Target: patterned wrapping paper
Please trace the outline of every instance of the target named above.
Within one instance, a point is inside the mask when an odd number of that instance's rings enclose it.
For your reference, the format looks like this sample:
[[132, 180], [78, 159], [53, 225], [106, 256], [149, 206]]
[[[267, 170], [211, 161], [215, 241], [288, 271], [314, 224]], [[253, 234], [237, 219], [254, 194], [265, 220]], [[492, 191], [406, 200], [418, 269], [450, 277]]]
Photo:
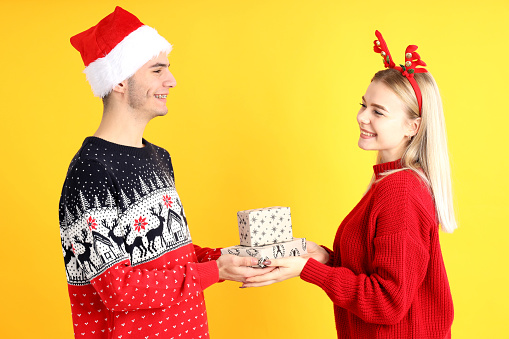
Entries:
[[240, 241], [240, 245], [254, 247], [285, 242], [293, 240], [291, 217], [290, 207], [282, 207], [276, 206], [270, 207], [240, 211], [237, 214]]
[[285, 242], [267, 245], [263, 246], [251, 247], [239, 245], [229, 247], [221, 249], [221, 254], [230, 254], [245, 257], [251, 256], [257, 258], [259, 267], [265, 267], [262, 262], [271, 259], [294, 256], [300, 256], [307, 253], [306, 242], [306, 238], [293, 238], [293, 240]]

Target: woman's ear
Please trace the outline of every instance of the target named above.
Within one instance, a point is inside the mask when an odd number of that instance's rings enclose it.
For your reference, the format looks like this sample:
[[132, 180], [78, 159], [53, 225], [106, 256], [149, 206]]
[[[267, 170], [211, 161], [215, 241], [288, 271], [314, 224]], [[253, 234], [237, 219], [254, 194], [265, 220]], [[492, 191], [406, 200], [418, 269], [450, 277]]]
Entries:
[[407, 136], [411, 137], [415, 136], [418, 132], [422, 121], [422, 118], [420, 117], [411, 121], [409, 127], [409, 135]]

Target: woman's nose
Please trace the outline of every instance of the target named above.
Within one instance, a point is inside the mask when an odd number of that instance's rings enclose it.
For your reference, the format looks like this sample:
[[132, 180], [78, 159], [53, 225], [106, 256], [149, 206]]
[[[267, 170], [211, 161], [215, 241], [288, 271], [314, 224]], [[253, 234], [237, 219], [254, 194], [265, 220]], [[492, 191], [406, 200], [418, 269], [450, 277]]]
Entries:
[[361, 111], [357, 114], [357, 119], [358, 123], [367, 124], [369, 124], [369, 119], [365, 111], [365, 110]]

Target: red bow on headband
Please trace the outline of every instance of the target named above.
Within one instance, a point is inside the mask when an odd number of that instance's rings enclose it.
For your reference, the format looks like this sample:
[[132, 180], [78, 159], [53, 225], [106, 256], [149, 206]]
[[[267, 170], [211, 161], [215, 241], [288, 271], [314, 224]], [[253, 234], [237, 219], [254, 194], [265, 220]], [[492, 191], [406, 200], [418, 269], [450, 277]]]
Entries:
[[374, 51], [382, 55], [385, 67], [395, 69], [401, 72], [409, 81], [413, 88], [416, 95], [419, 107], [419, 115], [421, 115], [422, 109], [422, 97], [420, 89], [414, 78], [414, 73], [424, 73], [428, 71], [423, 68], [415, 68], [418, 66], [426, 66], [425, 62], [421, 60], [419, 55], [416, 51], [418, 46], [414, 45], [410, 45], [406, 48], [405, 55], [405, 65], [396, 66], [393, 61], [386, 43], [378, 29], [375, 34], [378, 39], [374, 41]]

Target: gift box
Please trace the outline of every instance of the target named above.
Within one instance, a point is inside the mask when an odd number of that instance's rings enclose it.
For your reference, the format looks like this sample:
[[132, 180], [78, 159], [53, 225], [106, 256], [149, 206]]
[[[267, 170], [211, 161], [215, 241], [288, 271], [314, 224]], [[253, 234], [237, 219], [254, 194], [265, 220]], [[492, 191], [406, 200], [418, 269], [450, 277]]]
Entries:
[[300, 256], [307, 253], [306, 242], [306, 238], [295, 238], [290, 241], [273, 244], [262, 246], [247, 246], [237, 245], [221, 249], [221, 254], [230, 254], [243, 257], [253, 257], [258, 259], [258, 267], [264, 267], [263, 262], [267, 260], [293, 256]]
[[237, 213], [240, 241], [240, 245], [254, 247], [285, 242], [293, 240], [291, 217], [290, 207], [277, 207], [270, 207], [240, 211]]

